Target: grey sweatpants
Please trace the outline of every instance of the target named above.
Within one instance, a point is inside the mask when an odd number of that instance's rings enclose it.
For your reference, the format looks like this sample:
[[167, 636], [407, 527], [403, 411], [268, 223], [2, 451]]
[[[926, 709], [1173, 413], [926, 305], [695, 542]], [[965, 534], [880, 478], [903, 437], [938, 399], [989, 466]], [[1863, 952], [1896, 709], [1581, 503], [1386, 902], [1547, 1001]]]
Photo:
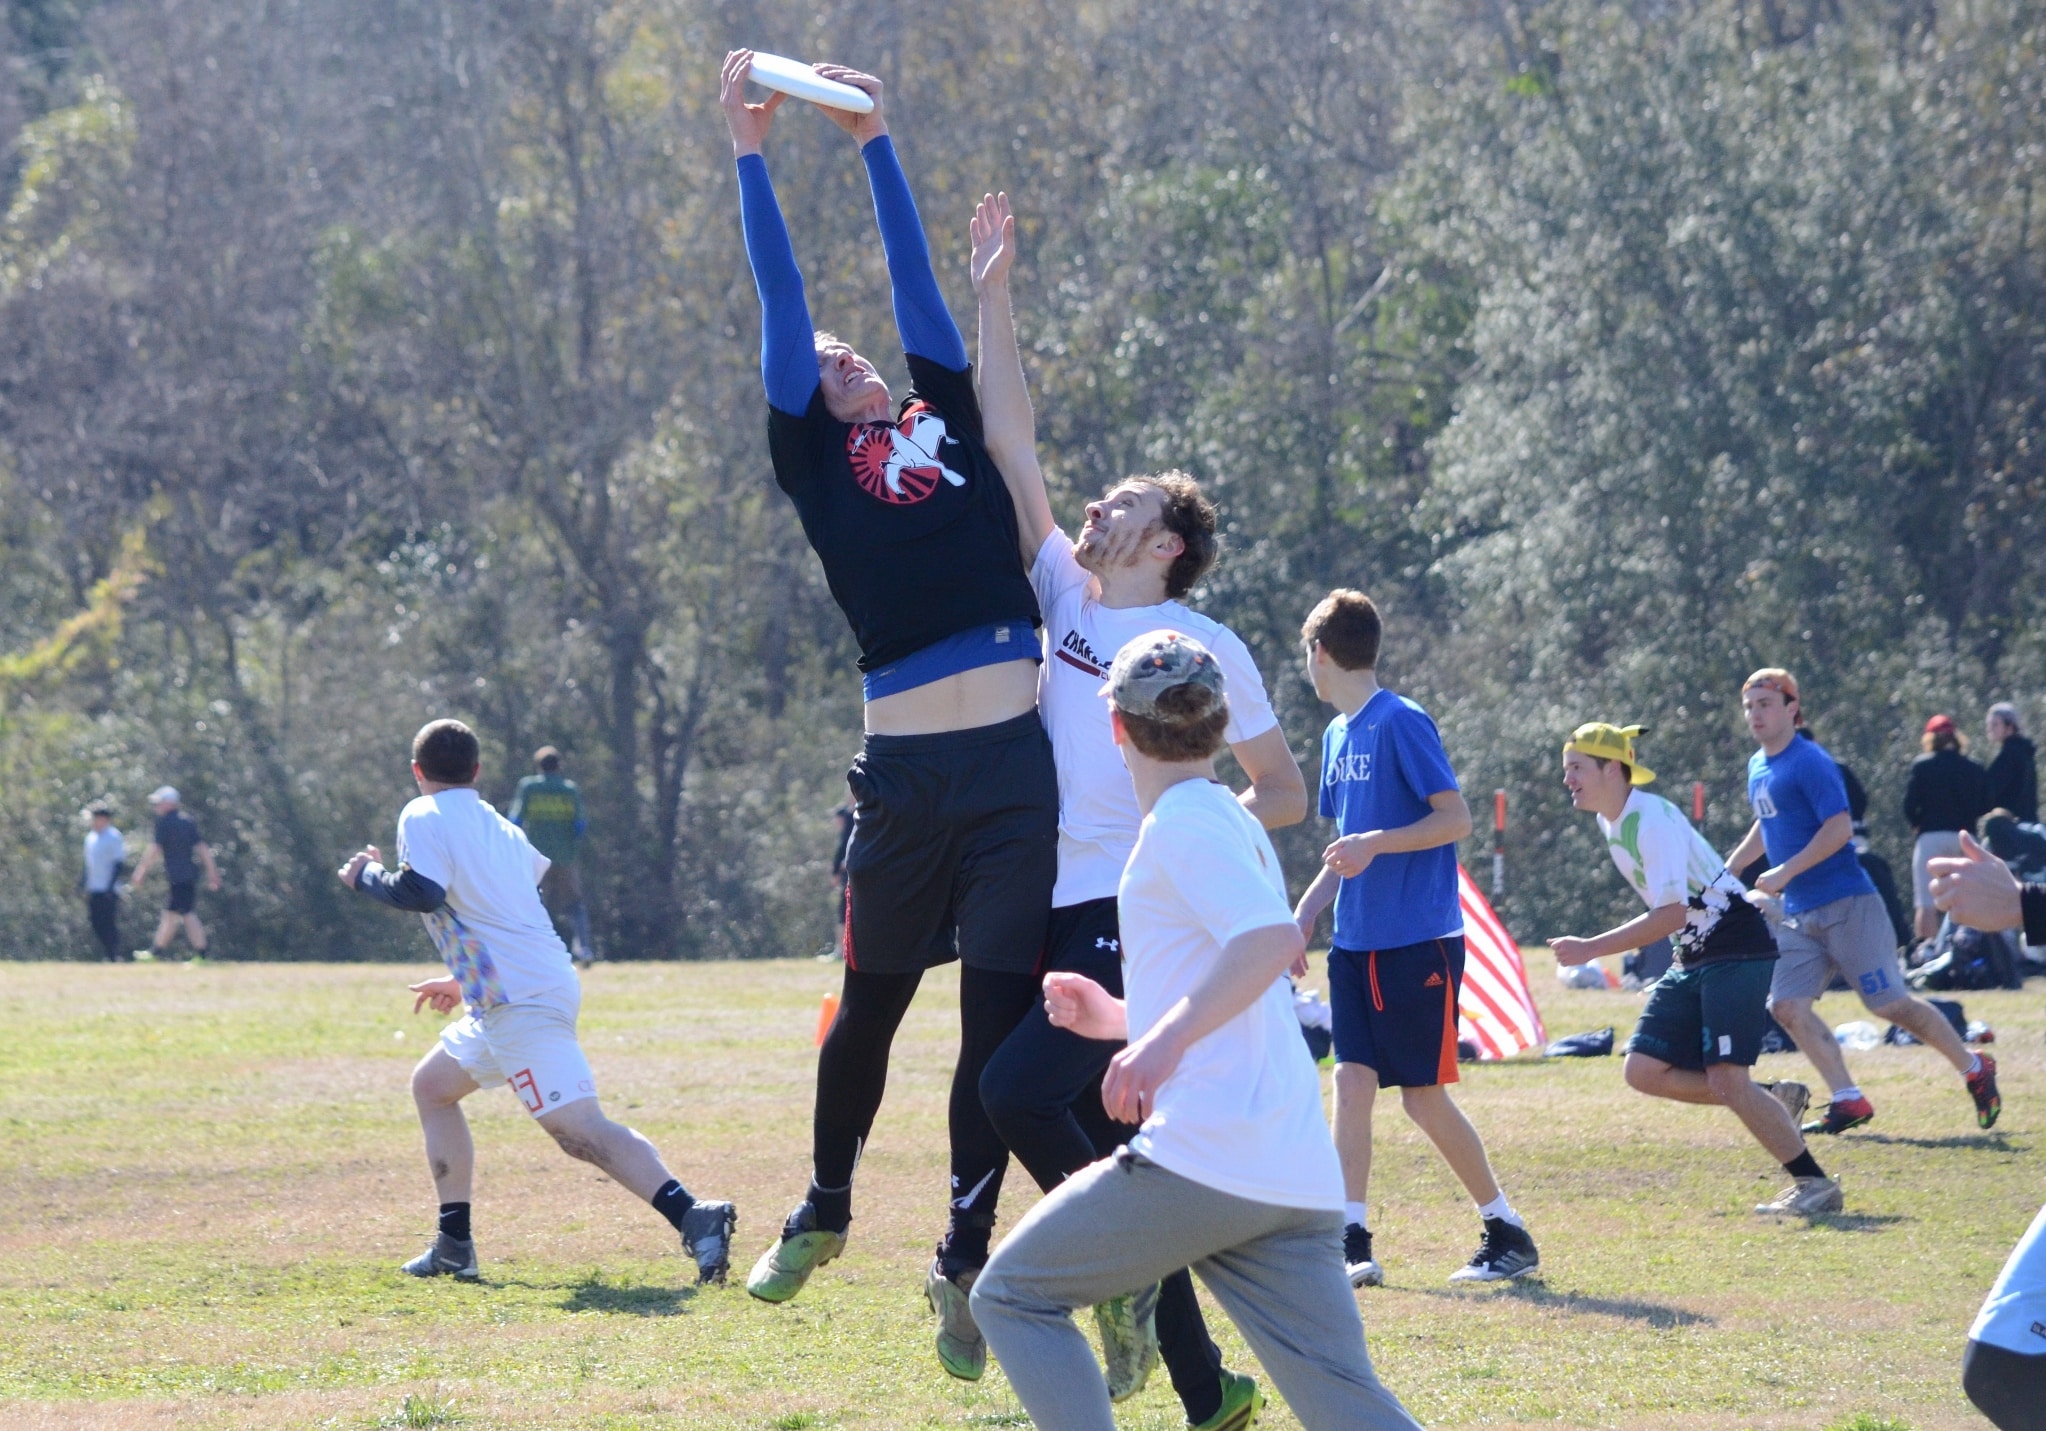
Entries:
[[1115, 1431], [1110, 1400], [1094, 1355], [1070, 1314], [1191, 1266], [1234, 1321], [1307, 1431], [1419, 1431], [1418, 1425], [1374, 1375], [1365, 1345], [1362, 1323], [1341, 1259], [1341, 1214], [1275, 1206], [1230, 1195], [1176, 1175], [1124, 1148], [1078, 1173], [1042, 1200], [1002, 1242], [972, 1288], [971, 1303], [976, 1320], [1025, 1409], [1044, 1431]]

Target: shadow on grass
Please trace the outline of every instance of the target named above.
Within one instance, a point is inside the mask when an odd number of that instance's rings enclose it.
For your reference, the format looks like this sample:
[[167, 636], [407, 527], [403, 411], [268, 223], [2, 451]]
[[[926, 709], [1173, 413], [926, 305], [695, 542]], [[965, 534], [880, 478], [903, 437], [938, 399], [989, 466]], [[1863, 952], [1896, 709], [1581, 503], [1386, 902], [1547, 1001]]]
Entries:
[[1979, 1132], [1975, 1134], [1959, 1134], [1933, 1138], [1871, 1133], [1858, 1130], [1853, 1141], [1933, 1150], [1948, 1149], [1981, 1149], [2005, 1153], [2016, 1153], [2027, 1150], [2011, 1144], [2003, 1132]]
[[661, 1317], [677, 1315], [698, 1295], [694, 1286], [669, 1287], [638, 1285], [615, 1285], [593, 1273], [572, 1284], [568, 1295], [560, 1305], [567, 1312], [593, 1312], [644, 1317]]
[[1848, 1232], [1874, 1232], [1890, 1226], [1915, 1221], [1910, 1217], [1899, 1214], [1862, 1214], [1841, 1213], [1817, 1215], [1809, 1219], [1810, 1225]]
[[[1540, 1281], [1517, 1280], [1488, 1293], [1492, 1297], [1519, 1301], [1540, 1307], [1637, 1321], [1657, 1329], [1716, 1325], [1715, 1318], [1678, 1307], [1636, 1299], [1612, 1298], [1569, 1292], [1554, 1291]], [[1415, 1289], [1425, 1296], [1468, 1301], [1472, 1293], [1430, 1288]]]

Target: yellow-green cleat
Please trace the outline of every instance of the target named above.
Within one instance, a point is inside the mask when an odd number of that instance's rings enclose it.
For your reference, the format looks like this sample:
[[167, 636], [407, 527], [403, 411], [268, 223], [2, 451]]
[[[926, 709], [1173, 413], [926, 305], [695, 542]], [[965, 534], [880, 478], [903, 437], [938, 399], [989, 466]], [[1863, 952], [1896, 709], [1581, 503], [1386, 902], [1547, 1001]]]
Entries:
[[1219, 1373], [1223, 1393], [1222, 1404], [1215, 1414], [1196, 1425], [1189, 1423], [1189, 1431], [1248, 1431], [1264, 1405], [1264, 1399], [1256, 1382], [1251, 1376], [1222, 1369]]
[[781, 1304], [794, 1298], [815, 1270], [838, 1256], [845, 1248], [846, 1234], [817, 1228], [813, 1206], [806, 1200], [793, 1211], [783, 1226], [781, 1239], [760, 1256], [746, 1280], [747, 1291], [757, 1299]]
[[1101, 1338], [1107, 1385], [1112, 1402], [1120, 1403], [1141, 1392], [1158, 1361], [1160, 1353], [1155, 1317], [1160, 1288], [1155, 1282], [1138, 1292], [1120, 1295], [1096, 1306], [1093, 1311]]
[[946, 1277], [940, 1261], [934, 1259], [927, 1273], [926, 1296], [939, 1321], [936, 1348], [939, 1360], [947, 1373], [956, 1379], [978, 1381], [984, 1374], [987, 1356], [986, 1344], [974, 1318], [968, 1300], [980, 1269], [965, 1269], [954, 1277]]

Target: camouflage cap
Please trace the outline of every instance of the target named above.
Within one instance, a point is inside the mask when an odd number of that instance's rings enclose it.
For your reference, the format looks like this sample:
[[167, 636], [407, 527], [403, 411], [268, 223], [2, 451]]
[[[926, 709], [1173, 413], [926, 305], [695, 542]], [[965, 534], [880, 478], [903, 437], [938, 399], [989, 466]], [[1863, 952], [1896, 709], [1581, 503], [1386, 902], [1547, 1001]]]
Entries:
[[[1224, 675], [1214, 655], [1193, 638], [1164, 628], [1132, 639], [1116, 655], [1104, 691], [1124, 714], [1171, 724], [1184, 724], [1208, 718], [1227, 701]], [[1185, 710], [1169, 711], [1157, 704], [1166, 691], [1191, 686], [1205, 693], [1205, 698], [1188, 702]]]

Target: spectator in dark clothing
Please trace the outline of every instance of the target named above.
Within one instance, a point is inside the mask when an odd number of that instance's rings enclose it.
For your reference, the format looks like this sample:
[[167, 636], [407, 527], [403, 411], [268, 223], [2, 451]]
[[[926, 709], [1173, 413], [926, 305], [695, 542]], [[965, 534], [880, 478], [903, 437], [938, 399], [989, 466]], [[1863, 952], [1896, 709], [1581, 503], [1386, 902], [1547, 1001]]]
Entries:
[[2012, 810], [2001, 807], [1990, 812], [1983, 820], [1984, 843], [1991, 853], [2011, 867], [2021, 880], [2046, 880], [2046, 828], [2034, 822], [2020, 822]]
[[[1848, 799], [1852, 830], [1852, 840], [1858, 861], [1869, 876], [1883, 902], [1899, 947], [1912, 942], [1913, 924], [1905, 915], [1894, 874], [1886, 859], [1874, 850], [1870, 842], [1867, 816], [1869, 797], [1866, 789], [1851, 769], [1836, 758]], [[1808, 729], [1800, 728], [1800, 734], [1811, 739]]]
[[160, 860], [168, 887], [165, 907], [152, 940], [153, 957], [164, 958], [181, 929], [197, 958], [207, 952], [207, 935], [195, 909], [197, 884], [202, 867], [210, 891], [218, 891], [222, 885], [210, 846], [205, 842], [196, 823], [181, 808], [180, 794], [174, 787], [163, 786], [148, 797], [157, 816], [152, 842], [138, 862], [132, 881], [137, 887]]
[[2017, 709], [2009, 702], [2000, 702], [1990, 708], [1987, 719], [1988, 739], [2000, 743], [1998, 753], [1988, 767], [1986, 801], [1993, 808], [2007, 809], [2019, 821], [2032, 825], [2039, 821], [2035, 746], [2022, 732]]
[[1904, 813], [1915, 835], [1913, 859], [1915, 929], [1920, 940], [1936, 935], [1941, 917], [1934, 903], [1927, 866], [1929, 859], [1958, 857], [1961, 853], [1960, 832], [1973, 833], [1977, 822], [1990, 808], [1984, 770], [1965, 754], [1966, 739], [1948, 715], [1937, 714], [1928, 721], [1921, 739], [1923, 753], [1912, 763], [1903, 804]]

